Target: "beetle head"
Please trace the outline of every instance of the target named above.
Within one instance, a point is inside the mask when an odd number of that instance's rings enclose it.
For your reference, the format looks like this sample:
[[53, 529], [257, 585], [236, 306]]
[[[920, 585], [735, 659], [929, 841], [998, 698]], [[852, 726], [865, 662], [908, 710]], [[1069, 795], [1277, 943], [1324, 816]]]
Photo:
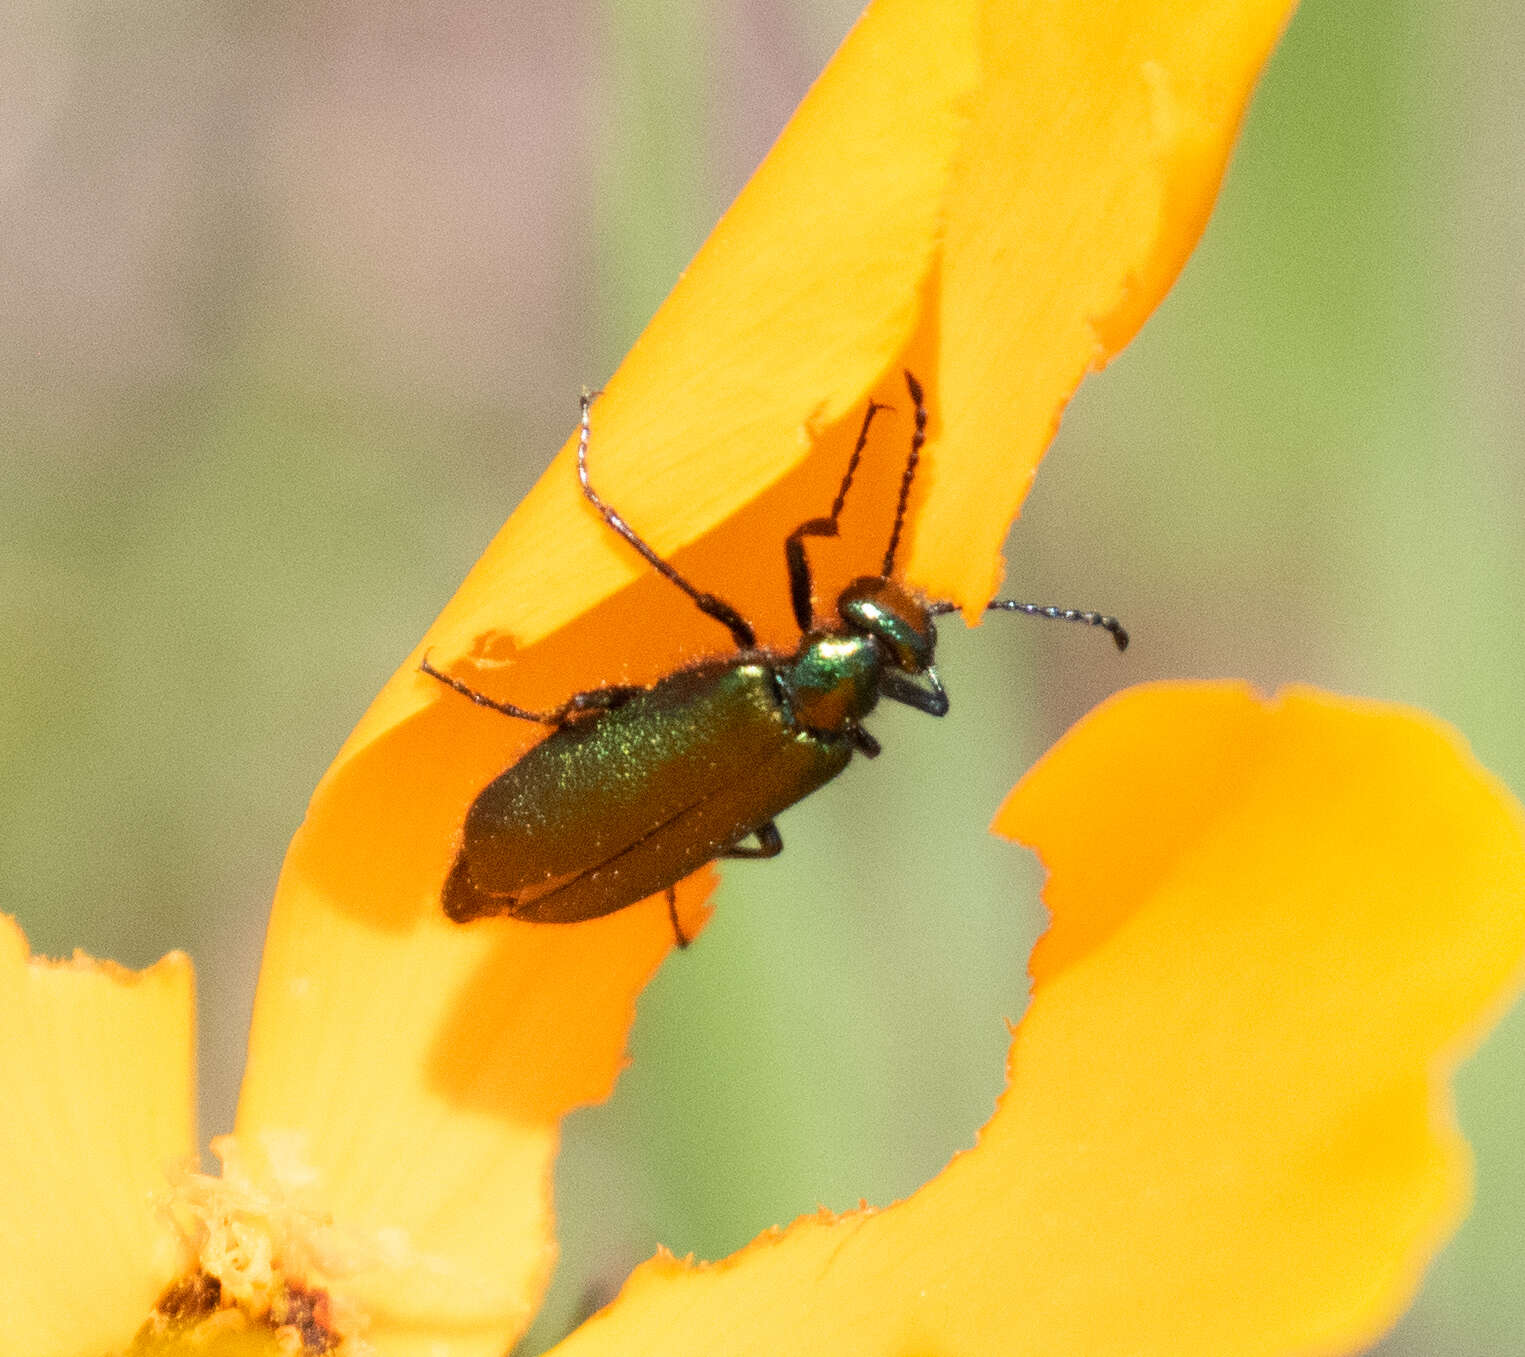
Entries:
[[933, 661], [936, 642], [935, 625], [927, 606], [891, 578], [866, 576], [854, 580], [843, 589], [838, 599], [838, 613], [848, 626], [875, 639], [888, 661], [905, 673], [919, 674], [929, 669]]

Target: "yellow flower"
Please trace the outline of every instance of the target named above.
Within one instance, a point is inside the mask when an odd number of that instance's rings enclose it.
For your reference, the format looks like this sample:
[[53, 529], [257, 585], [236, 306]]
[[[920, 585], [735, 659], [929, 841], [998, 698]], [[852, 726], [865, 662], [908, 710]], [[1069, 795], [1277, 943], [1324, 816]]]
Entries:
[[[901, 1205], [799, 1222], [714, 1267], [659, 1259], [637, 1270], [619, 1302], [568, 1340], [566, 1352], [1201, 1353], [1353, 1350], [1388, 1323], [1464, 1202], [1463, 1157], [1444, 1098], [1448, 1070], [1516, 985], [1525, 936], [1525, 838], [1518, 809], [1448, 734], [1422, 716], [1295, 691], [1267, 705], [1234, 685], [1164, 685], [1123, 694], [1079, 726], [1020, 784], [997, 824], [1039, 850], [1055, 924], [1034, 956], [1034, 1000], [1014, 1039], [1010, 1088], [977, 1146]], [[417, 670], [421, 654], [499, 697], [537, 707], [606, 681], [647, 682], [728, 640], [606, 530], [578, 494], [567, 448], [371, 708], [320, 785], [285, 863], [271, 922], [238, 1118], [219, 1181], [191, 1174], [190, 975], [181, 957], [144, 972], [30, 962], [15, 930], [0, 932], [0, 1137], [0, 1311], [13, 1349], [39, 1355], [163, 1349], [191, 1322], [232, 1336], [243, 1315], [312, 1349], [334, 1340], [388, 1354], [497, 1354], [527, 1327], [554, 1263], [549, 1181], [561, 1117], [613, 1087], [637, 995], [672, 943], [660, 900], [574, 927], [446, 922], [437, 904], [465, 807], [539, 732], [461, 701]], [[1171, 282], [1205, 219], [1250, 87], [1286, 16], [1286, 3], [1144, 0], [1101, 17], [1096, 6], [879, 0], [869, 11], [623, 365], [596, 409], [599, 487], [669, 560], [740, 606], [769, 644], [794, 640], [780, 574], [753, 562], [830, 502], [865, 400], [899, 400], [907, 366], [927, 384], [933, 420], [902, 565], [916, 588], [977, 611], [997, 585], [1000, 544], [1071, 390], [1128, 339]], [[900, 466], [869, 461], [837, 551], [819, 555], [826, 584], [877, 566]], [[707, 875], [680, 892], [690, 931], [701, 922]], [[905, 409], [885, 424], [903, 447]]]

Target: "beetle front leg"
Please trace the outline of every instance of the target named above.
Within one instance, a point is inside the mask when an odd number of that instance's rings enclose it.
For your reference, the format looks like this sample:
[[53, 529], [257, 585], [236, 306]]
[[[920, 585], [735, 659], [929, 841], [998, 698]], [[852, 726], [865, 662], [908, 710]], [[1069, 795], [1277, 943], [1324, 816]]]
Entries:
[[810, 568], [803, 541], [806, 536], [834, 537], [838, 535], [838, 524], [834, 518], [817, 518], [799, 525], [786, 539], [785, 550], [792, 609], [801, 634], [809, 632], [813, 624], [813, 586]]
[[782, 852], [783, 844], [781, 836], [775, 824], [770, 821], [751, 832], [756, 840], [756, 847], [742, 847], [739, 842], [721, 851], [718, 857], [738, 859], [765, 859], [778, 856]]
[[813, 519], [799, 525], [786, 539], [785, 548], [791, 603], [796, 622], [802, 634], [810, 631], [813, 625], [813, 588], [810, 568], [803, 541], [806, 536], [837, 537], [839, 532], [839, 521], [868, 437], [870, 427], [876, 414], [892, 407], [870, 400], [849, 463], [828, 517]]

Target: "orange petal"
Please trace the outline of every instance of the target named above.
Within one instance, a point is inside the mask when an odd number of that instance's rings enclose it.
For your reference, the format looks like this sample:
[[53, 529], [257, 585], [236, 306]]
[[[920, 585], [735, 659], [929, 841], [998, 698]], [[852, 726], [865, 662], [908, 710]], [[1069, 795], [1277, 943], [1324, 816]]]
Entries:
[[[593, 464], [601, 492], [669, 558], [747, 506], [821, 446], [817, 436], [844, 418], [855, 426], [865, 394], [904, 350], [921, 319], [940, 241], [951, 176], [978, 78], [974, 5], [881, 0], [869, 7], [770, 152], [628, 354], [595, 406]], [[580, 499], [568, 445], [481, 560], [430, 635], [447, 656], [469, 648], [502, 658], [483, 637], [509, 635], [517, 648], [534, 643], [636, 579], [644, 580], [650, 569], [610, 533]], [[802, 496], [824, 513], [847, 455], [842, 453], [795, 491], [792, 528]], [[761, 540], [779, 543], [771, 592], [783, 592], [782, 535]], [[705, 622], [693, 630], [714, 647], [725, 635]], [[576, 407], [568, 392], [569, 427]]]
[[[897, 367], [905, 361], [932, 378], [967, 360], [987, 363], [1013, 328], [1004, 315], [980, 316], [986, 346], [966, 360], [955, 308], [981, 287], [976, 272], [1007, 269], [1005, 252], [957, 224], [992, 207], [987, 188], [1115, 221], [1089, 248], [1117, 250], [1108, 277], [1142, 279], [1140, 298], [1163, 287], [1165, 242], [1195, 236], [1212, 176], [1182, 191], [1178, 143], [1203, 138], [1222, 152], [1276, 25], [1235, 5], [1197, 5], [1192, 16], [1217, 15], [1208, 52], [1179, 20], [1162, 32], [1206, 72], [1166, 79], [1164, 51], [1151, 43], [1086, 51], [1050, 81], [1006, 59], [1013, 29], [1060, 46], [1074, 36], [1064, 15], [920, 0], [882, 0], [872, 7], [594, 408], [591, 466], [600, 491], [702, 587], [722, 590], [776, 642], [793, 639], [779, 547], [789, 528], [830, 504], [868, 390], [898, 403], [882, 429], [896, 456], [868, 458], [843, 533], [848, 555], [871, 566], [881, 553], [911, 419]], [[319, 789], [286, 863], [274, 913], [238, 1127], [245, 1164], [299, 1162], [345, 1228], [403, 1240], [394, 1269], [354, 1282], [379, 1315], [372, 1339], [450, 1330], [461, 1350], [510, 1341], [532, 1311], [550, 1266], [548, 1174], [561, 1115], [608, 1092], [621, 1060], [634, 998], [671, 941], [660, 902], [570, 930], [491, 922], [460, 929], [442, 921], [437, 900], [464, 813], [477, 791], [541, 732], [468, 703], [417, 671], [421, 648], [376, 701]], [[647, 682], [696, 654], [727, 650], [731, 641], [613, 535], [579, 496], [568, 448], [483, 558], [425, 642], [434, 663], [511, 702], [541, 708], [603, 681]], [[1061, 179], [1092, 153], [1134, 159], [1066, 184], [1031, 179], [996, 124], [1013, 116], [1051, 138], [1090, 124], [1073, 112], [1141, 60], [1182, 108], [1144, 138], [1076, 139], [1041, 169]], [[972, 560], [990, 578], [989, 513], [1011, 513], [996, 495], [970, 534], [917, 534], [917, 558], [931, 579], [940, 561]], [[933, 463], [933, 499], [981, 471], [993, 448], [960, 434]], [[1039, 433], [1049, 428], [1069, 387], [1049, 380], [1020, 414]], [[1053, 250], [1055, 232], [1024, 268], [1093, 267], [1089, 254]], [[1161, 16], [1142, 6], [1126, 28], [1150, 32]], [[1137, 210], [1112, 211], [1113, 199], [1138, 191], [1147, 199]], [[1059, 289], [1050, 321], [1083, 294]], [[934, 421], [942, 420], [947, 398], [933, 383]], [[1218, 96], [1191, 102], [1198, 82]], [[1125, 99], [1107, 125], [1127, 123]]]
[[721, 1264], [691, 1271], [665, 1258], [639, 1268], [618, 1302], [557, 1350], [561, 1357], [604, 1353], [956, 1353], [1181, 1356], [1359, 1351], [1394, 1318], [1465, 1205], [1467, 1159], [1451, 1118], [1447, 1076], [1518, 987], [1525, 948], [1525, 817], [1449, 729], [1418, 713], [1296, 690], [1266, 704], [1237, 684], [1148, 686], [1121, 695], [1079, 724], [1030, 772], [1000, 812], [996, 827], [1033, 844], [1048, 867], [1053, 926], [1034, 957], [1034, 999], [1014, 1037], [1008, 1090], [979, 1143], [907, 1202], [880, 1212], [802, 1222]]
[[934, 429], [927, 497], [920, 510], [907, 571], [929, 595], [980, 608], [1000, 583], [1000, 547], [1069, 397], [1087, 371], [1099, 367], [1130, 339], [1173, 282], [1206, 222], [1252, 85], [1292, 8], [1285, 0], [1245, 0], [1237, 4], [1139, 0], [1102, 19], [1093, 5], [986, 4], [980, 41], [985, 78], [950, 197], [937, 317], [935, 379], [942, 431]]
[[194, 1158], [192, 972], [187, 958], [177, 952], [139, 974], [79, 956], [61, 964], [33, 958], [16, 922], [0, 914], [0, 1164], [0, 1331], [6, 1352], [42, 1354], [105, 1352], [125, 1347], [183, 1261], [178, 1236], [158, 1207], [167, 1196], [171, 1176]]
[[[449, 1352], [501, 1351], [528, 1322], [552, 1264], [549, 1177], [561, 1116], [607, 1094], [621, 1064], [635, 997], [673, 941], [662, 902], [569, 929], [493, 920], [461, 928], [443, 920], [438, 899], [467, 806], [543, 729], [478, 708], [418, 672], [416, 654], [378, 699], [318, 790], [284, 867], [270, 928], [237, 1127], [240, 1162], [325, 1203], [347, 1234], [391, 1239], [395, 1265], [354, 1278], [351, 1289], [374, 1314], [369, 1340], [388, 1353], [449, 1337]], [[975, 66], [968, 10], [951, 5], [928, 44], [925, 6], [893, 0], [868, 14], [596, 405], [594, 462], [601, 487], [665, 554], [700, 536], [805, 457], [805, 424], [838, 422], [905, 343], [916, 319]], [[604, 679], [654, 677], [694, 643], [713, 647], [726, 637], [621, 545], [581, 500], [565, 453], [500, 536], [429, 635], [435, 663], [458, 669], [461, 654], [517, 662], [498, 690], [521, 705], [549, 704]], [[642, 588], [659, 618], [682, 614], [681, 627], [643, 627]], [[786, 613], [780, 549], [768, 592], [780, 617]], [[615, 608], [586, 611], [639, 575]], [[686, 913], [695, 922], [703, 881], [687, 892]]]

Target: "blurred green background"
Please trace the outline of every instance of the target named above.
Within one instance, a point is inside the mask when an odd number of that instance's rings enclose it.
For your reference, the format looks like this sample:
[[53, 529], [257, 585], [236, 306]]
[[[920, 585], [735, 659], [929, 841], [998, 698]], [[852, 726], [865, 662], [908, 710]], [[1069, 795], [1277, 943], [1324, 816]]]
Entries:
[[[24, 3], [0, 19], [0, 669], [0, 882], [38, 951], [86, 949], [139, 965], [178, 945], [195, 954], [201, 986], [205, 1132], [230, 1125], [264, 916], [286, 841], [338, 743], [573, 425], [578, 387], [606, 378], [854, 17], [844, 0], [240, 4]], [[1520, 334], [1525, 320], [1525, 27], [1512, 4], [1309, 0], [1271, 65], [1203, 245], [1142, 337], [1079, 396], [1009, 545], [1008, 588], [1024, 597], [1116, 611], [1137, 637], [1125, 662], [1092, 635], [1008, 619], [969, 636], [950, 625], [941, 656], [955, 711], [940, 725], [896, 709], [875, 718], [886, 753], [784, 819], [789, 851], [777, 864], [730, 866], [703, 943], [667, 966], [643, 999], [630, 1069], [611, 1104], [573, 1117], [560, 1176], [566, 1259], [527, 1352], [541, 1347], [660, 1243], [713, 1258], [800, 1212], [902, 1196], [971, 1140], [1002, 1084], [1005, 1026], [1025, 1003], [1025, 953], [1042, 924], [1031, 862], [982, 832], [1003, 793], [1043, 747], [1111, 688], [1158, 676], [1243, 674], [1267, 686], [1294, 679], [1421, 704], [1460, 726], [1488, 765], [1525, 790], [1525, 466]], [[1383, 1354], [1507, 1354], [1525, 1347], [1525, 1017], [1517, 1012], [1460, 1076], [1461, 1117], [1478, 1150], [1478, 1207]]]

